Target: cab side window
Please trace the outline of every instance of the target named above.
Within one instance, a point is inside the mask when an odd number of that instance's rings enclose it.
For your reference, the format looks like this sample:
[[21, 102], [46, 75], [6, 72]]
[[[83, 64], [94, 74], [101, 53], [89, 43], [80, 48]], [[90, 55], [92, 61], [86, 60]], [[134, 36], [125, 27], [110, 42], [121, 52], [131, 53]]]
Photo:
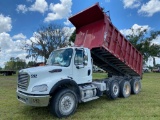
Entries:
[[81, 50], [76, 50], [76, 52], [74, 62], [75, 65], [83, 65], [83, 51]]
[[88, 55], [86, 51], [82, 50], [76, 50], [75, 58], [74, 61], [75, 65], [85, 65], [86, 66], [88, 62]]

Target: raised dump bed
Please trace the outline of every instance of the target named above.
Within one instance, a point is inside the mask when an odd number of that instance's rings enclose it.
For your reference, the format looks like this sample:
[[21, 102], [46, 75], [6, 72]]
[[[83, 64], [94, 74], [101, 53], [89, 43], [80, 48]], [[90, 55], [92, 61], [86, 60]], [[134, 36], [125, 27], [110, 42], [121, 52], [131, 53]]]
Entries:
[[75, 45], [77, 46], [81, 46], [89, 48], [91, 51], [91, 55], [93, 59], [94, 64], [106, 71], [111, 73], [115, 75], [124, 75], [137, 76], [141, 76], [142, 74], [142, 63], [143, 59], [141, 54], [118, 30], [111, 22], [109, 17], [105, 14], [101, 8], [98, 3], [93, 6], [75, 15], [70, 18], [69, 19], [76, 28], [76, 36]]

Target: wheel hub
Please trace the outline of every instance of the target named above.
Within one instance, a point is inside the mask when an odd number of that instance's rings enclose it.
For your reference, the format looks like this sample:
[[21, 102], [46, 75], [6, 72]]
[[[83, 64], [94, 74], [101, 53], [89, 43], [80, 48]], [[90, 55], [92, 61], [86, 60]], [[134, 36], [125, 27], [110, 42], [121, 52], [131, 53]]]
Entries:
[[118, 85], [114, 85], [113, 88], [113, 92], [116, 96], [118, 94], [118, 90], [119, 90], [117, 86]]
[[70, 96], [65, 96], [61, 99], [60, 106], [60, 111], [63, 112], [61, 113], [65, 115], [70, 113], [71, 112], [72, 112], [73, 107], [74, 109], [74, 99]]
[[64, 101], [63, 106], [66, 110], [70, 108], [69, 107], [71, 106], [71, 103], [69, 99], [68, 99]]
[[125, 85], [125, 93], [128, 94], [130, 93], [130, 90], [129, 85]]
[[135, 84], [135, 90], [138, 91], [139, 89], [139, 85], [137, 81]]

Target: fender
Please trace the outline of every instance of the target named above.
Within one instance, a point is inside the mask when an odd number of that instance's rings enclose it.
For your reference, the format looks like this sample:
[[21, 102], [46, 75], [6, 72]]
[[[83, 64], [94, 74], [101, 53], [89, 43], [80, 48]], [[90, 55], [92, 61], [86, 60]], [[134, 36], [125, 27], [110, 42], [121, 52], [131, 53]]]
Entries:
[[[68, 79], [64, 79], [62, 80], [61, 80], [54, 85], [51, 89], [49, 93], [50, 95], [54, 94], [59, 87], [66, 85], [67, 86], [68, 85], [72, 87], [72, 89], [73, 87], [77, 95], [78, 99], [79, 100], [81, 100], [80, 90], [77, 84], [74, 80]], [[79, 101], [79, 102], [80, 102], [81, 101]]]

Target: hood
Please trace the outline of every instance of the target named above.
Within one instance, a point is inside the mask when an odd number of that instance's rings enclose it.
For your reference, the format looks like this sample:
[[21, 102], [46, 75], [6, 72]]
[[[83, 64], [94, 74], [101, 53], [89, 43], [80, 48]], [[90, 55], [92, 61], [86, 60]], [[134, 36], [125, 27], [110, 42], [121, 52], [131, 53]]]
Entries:
[[[54, 66], [40, 66], [38, 67], [34, 67], [20, 70], [19, 73], [28, 73], [29, 77], [29, 81], [28, 90], [24, 92], [32, 93], [31, 92], [33, 87], [38, 85], [47, 84], [48, 88], [51, 89], [54, 84], [60, 80], [68, 78], [68, 76], [70, 76], [72, 71], [71, 71], [70, 67]], [[43, 94], [47, 94], [47, 92], [49, 93], [49, 91], [47, 91], [43, 93]]]
[[30, 73], [34, 73], [37, 72], [35, 73], [39, 72], [50, 71], [54, 69], [61, 69], [65, 67], [57, 66], [39, 66], [37, 67], [33, 67], [20, 70], [19, 72], [25, 72]]

